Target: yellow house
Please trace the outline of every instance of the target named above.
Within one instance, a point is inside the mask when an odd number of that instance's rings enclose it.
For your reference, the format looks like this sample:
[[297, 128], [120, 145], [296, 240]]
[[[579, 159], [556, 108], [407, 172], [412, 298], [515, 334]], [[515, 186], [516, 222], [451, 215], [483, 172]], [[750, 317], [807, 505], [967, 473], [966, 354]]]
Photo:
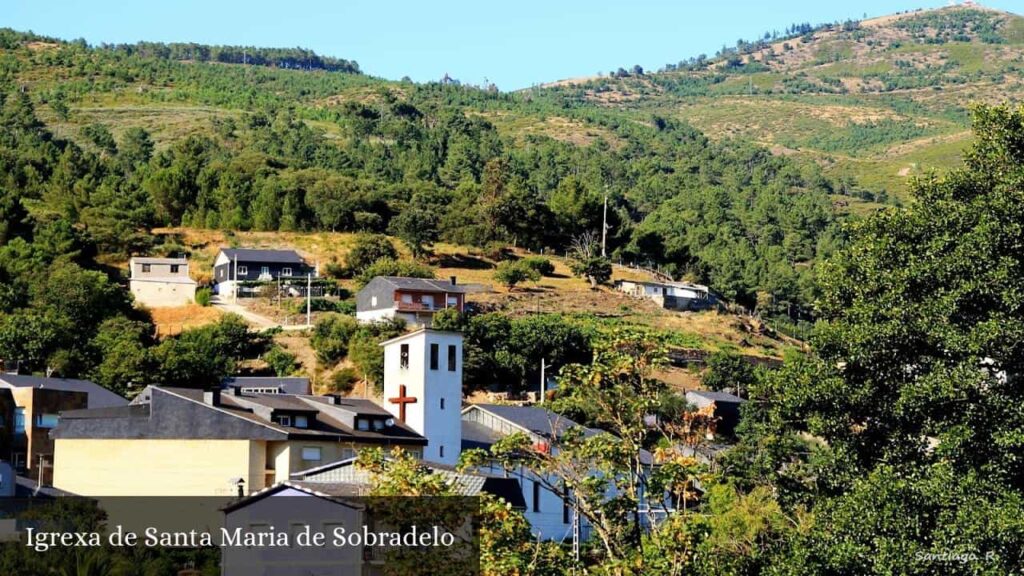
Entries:
[[288, 479], [290, 474], [356, 455], [356, 450], [371, 446], [400, 446], [414, 454], [421, 454], [427, 439], [395, 420], [391, 414], [369, 400], [299, 395], [246, 393], [236, 386], [223, 392], [150, 386], [128, 406], [65, 412], [51, 435], [54, 441], [53, 487], [75, 494], [87, 496], [235, 496], [241, 488], [244, 493], [252, 493]]

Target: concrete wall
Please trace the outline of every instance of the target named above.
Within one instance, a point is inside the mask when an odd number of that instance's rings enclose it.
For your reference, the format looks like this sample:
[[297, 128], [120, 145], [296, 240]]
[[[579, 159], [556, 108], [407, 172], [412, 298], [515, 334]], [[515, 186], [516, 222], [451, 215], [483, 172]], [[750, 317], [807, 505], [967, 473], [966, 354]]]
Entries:
[[238, 490], [230, 481], [234, 478], [245, 478], [247, 492], [263, 488], [263, 474], [255, 470], [261, 465], [253, 452], [265, 450], [265, 442], [242, 440], [162, 440], [140, 439], [59, 439], [55, 441], [54, 487], [80, 495], [95, 496], [231, 496]]
[[195, 301], [196, 284], [192, 282], [183, 283], [145, 280], [130, 280], [130, 289], [135, 298], [135, 302], [151, 308], [158, 307], [168, 307], [183, 306]]

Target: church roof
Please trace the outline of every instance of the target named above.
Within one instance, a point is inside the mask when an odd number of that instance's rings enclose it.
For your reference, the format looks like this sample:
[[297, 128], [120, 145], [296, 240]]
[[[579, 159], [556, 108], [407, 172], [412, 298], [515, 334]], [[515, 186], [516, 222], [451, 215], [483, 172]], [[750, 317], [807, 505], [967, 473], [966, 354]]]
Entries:
[[237, 376], [223, 378], [222, 384], [225, 388], [235, 386], [239, 386], [244, 389], [259, 388], [269, 388], [274, 387], [278, 388], [281, 393], [288, 394], [311, 394], [310, 379], [305, 377], [287, 377]]

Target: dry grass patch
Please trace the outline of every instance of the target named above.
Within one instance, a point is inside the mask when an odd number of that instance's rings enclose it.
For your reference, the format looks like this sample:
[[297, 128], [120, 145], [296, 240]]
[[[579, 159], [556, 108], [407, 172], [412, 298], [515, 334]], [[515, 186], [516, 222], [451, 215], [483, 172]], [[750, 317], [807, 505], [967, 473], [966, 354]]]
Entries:
[[211, 324], [219, 320], [221, 312], [213, 307], [204, 307], [194, 304], [190, 304], [182, 307], [152, 308], [148, 310], [156, 327], [158, 337], [164, 337], [179, 334], [185, 330]]

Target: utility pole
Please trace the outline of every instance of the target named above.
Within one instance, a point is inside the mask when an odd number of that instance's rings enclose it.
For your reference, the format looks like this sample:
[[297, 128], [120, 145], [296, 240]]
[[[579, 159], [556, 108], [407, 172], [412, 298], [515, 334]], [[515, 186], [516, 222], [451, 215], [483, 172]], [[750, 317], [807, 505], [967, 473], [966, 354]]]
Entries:
[[233, 301], [237, 304], [238, 288], [239, 290], [238, 283], [238, 272], [237, 253], [234, 258], [234, 277], [235, 281], [233, 284]]
[[540, 381], [540, 396], [539, 403], [542, 404], [545, 402], [546, 396], [546, 359], [542, 358], [541, 362]]
[[306, 313], [307, 319], [307, 326], [312, 327], [311, 320], [311, 274], [307, 273], [307, 309]]
[[606, 239], [608, 227], [607, 222], [607, 213], [608, 199], [607, 188], [604, 197], [603, 211], [602, 232], [602, 244], [601, 249], [602, 253], [602, 257], [606, 257]]

